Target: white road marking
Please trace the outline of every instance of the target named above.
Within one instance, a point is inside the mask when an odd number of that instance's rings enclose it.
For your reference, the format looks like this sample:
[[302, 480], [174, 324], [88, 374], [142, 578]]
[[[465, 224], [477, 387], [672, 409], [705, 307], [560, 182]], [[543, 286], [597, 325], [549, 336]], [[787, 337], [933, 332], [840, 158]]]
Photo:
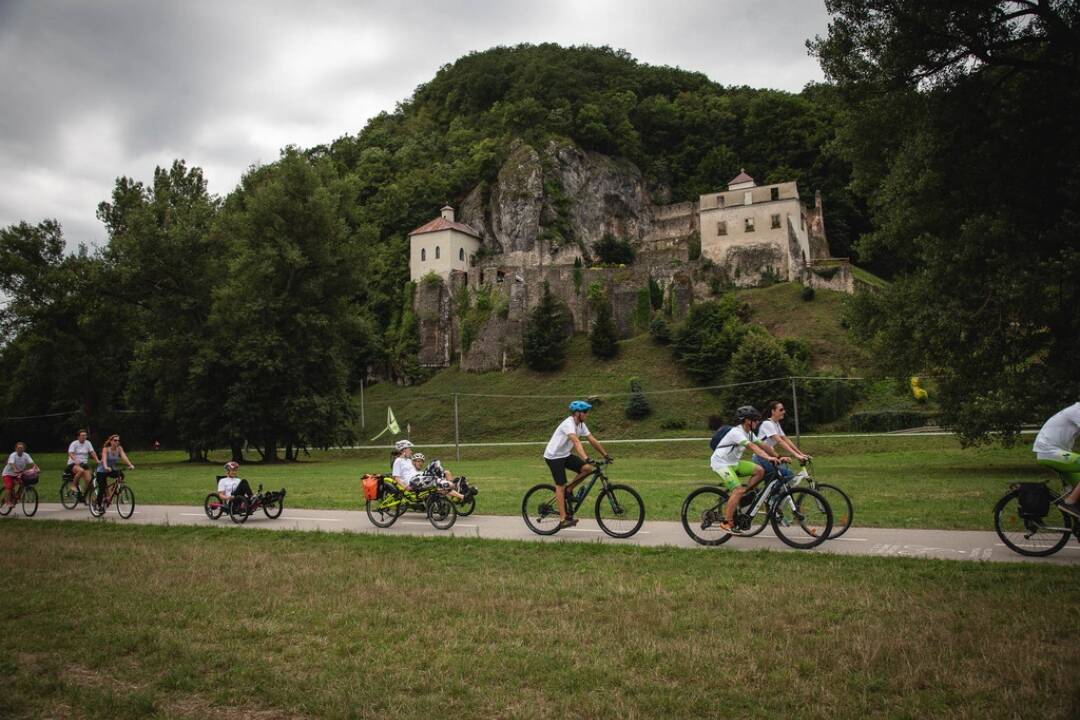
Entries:
[[[426, 526], [430, 526], [430, 523], [423, 521], [414, 521], [406, 520], [399, 523], [400, 524], [404, 524]], [[455, 523], [450, 529], [460, 528], [458, 527], [467, 528], [475, 528], [478, 526], [474, 524], [459, 523]]]

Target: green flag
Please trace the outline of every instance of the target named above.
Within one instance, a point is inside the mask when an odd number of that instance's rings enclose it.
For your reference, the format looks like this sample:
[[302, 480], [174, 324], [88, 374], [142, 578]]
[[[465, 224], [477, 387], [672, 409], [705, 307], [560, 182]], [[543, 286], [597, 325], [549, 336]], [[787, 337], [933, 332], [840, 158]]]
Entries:
[[372, 442], [388, 432], [394, 435], [400, 434], [400, 428], [393, 413], [391, 408], [388, 405], [387, 412], [387, 423], [385, 428], [377, 435], [371, 439]]

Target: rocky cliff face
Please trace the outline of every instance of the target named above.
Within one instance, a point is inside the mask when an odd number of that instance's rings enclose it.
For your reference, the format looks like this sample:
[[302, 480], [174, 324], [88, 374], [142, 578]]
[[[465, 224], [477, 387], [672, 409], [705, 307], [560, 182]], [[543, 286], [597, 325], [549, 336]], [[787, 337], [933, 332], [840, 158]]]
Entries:
[[512, 151], [493, 184], [478, 185], [467, 197], [460, 207], [460, 219], [479, 231], [483, 241], [504, 265], [572, 264], [575, 257], [591, 254], [593, 244], [607, 233], [639, 243], [649, 234], [653, 221], [652, 199], [639, 169], [630, 162], [585, 151], [570, 143], [552, 140], [539, 150], [521, 142]]

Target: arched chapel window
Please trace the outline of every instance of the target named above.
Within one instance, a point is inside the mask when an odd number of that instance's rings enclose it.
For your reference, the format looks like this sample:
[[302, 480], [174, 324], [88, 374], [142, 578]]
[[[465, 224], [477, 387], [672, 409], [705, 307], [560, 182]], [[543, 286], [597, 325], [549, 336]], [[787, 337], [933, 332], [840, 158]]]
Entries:
[[421, 262], [426, 261], [426, 249], [422, 247], [421, 252]]
[[440, 257], [440, 247], [436, 245], [435, 250], [435, 259], [439, 259]]
[[459, 258], [460, 262], [465, 260], [465, 256], [464, 249], [462, 248], [460, 249], [459, 250]]

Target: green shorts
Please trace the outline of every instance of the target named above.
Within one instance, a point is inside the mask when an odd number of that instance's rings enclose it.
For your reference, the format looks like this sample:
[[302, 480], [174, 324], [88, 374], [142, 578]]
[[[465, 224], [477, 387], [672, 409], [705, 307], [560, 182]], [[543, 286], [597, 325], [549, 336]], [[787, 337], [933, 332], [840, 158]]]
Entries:
[[1037, 464], [1050, 468], [1066, 475], [1074, 486], [1080, 483], [1080, 454], [1067, 451], [1061, 451], [1057, 453], [1037, 453]]
[[720, 476], [721, 480], [720, 485], [726, 490], [731, 491], [741, 485], [748, 484], [746, 481], [753, 473], [758, 466], [754, 463], [750, 461], [741, 460], [737, 465], [716, 467], [711, 468]]

